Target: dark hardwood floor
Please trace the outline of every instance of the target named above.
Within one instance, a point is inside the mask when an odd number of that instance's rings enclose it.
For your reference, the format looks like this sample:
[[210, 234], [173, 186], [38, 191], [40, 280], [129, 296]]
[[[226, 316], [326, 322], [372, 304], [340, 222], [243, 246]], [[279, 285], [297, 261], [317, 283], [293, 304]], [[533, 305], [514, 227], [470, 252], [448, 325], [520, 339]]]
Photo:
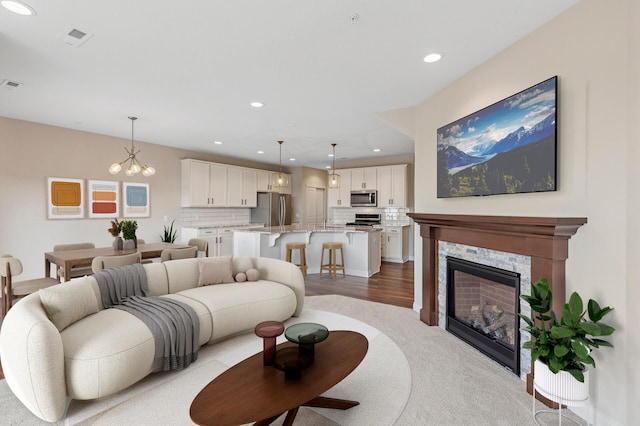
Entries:
[[414, 299], [414, 279], [413, 262], [399, 263], [382, 262], [380, 273], [368, 278], [364, 278], [349, 276], [343, 277], [339, 273], [335, 281], [325, 272], [321, 277], [317, 274], [308, 274], [305, 279], [306, 296], [336, 294], [403, 307], [412, 308]]
[[[407, 262], [403, 264], [382, 262], [380, 273], [368, 278], [364, 278], [349, 276], [343, 277], [339, 273], [335, 281], [325, 272], [321, 277], [317, 274], [308, 274], [305, 279], [306, 296], [336, 294], [403, 307], [412, 308], [414, 299], [414, 281], [413, 262]], [[4, 377], [0, 363], [0, 381]], [[0, 327], [3, 320], [0, 315]]]

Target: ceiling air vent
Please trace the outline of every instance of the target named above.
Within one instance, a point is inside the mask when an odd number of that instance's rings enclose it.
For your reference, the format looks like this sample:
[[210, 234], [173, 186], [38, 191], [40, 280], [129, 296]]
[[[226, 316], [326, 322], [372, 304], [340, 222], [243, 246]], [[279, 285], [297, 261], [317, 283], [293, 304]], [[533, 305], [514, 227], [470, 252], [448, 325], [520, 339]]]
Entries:
[[21, 83], [5, 79], [0, 83], [0, 87], [1, 87], [8, 90], [14, 90], [21, 87], [23, 84]]
[[68, 28], [64, 36], [64, 40], [65, 44], [78, 48], [93, 36], [93, 34], [82, 31], [76, 28]]

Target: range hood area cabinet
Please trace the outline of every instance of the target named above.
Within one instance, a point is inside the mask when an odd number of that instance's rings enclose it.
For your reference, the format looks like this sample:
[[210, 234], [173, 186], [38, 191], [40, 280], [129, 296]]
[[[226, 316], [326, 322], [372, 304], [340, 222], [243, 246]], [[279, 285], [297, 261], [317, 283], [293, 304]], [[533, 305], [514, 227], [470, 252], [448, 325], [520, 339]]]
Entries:
[[351, 169], [351, 190], [357, 191], [365, 189], [369, 190], [373, 190], [377, 189], [377, 167], [368, 167], [366, 168], [361, 168]]
[[[255, 169], [190, 159], [182, 159], [181, 164], [181, 207], [257, 207], [258, 173], [266, 171]], [[265, 172], [270, 174], [274, 172]]]
[[[364, 189], [373, 189], [377, 190], [377, 207], [382, 208], [388, 207], [401, 208], [407, 207], [408, 193], [408, 164], [400, 164], [398, 165], [336, 170], [336, 174], [340, 175], [340, 188], [328, 188], [327, 197], [328, 201], [327, 204], [328, 208], [337, 207], [350, 207], [350, 193], [352, 190], [357, 191]], [[328, 174], [332, 173], [329, 169]]]

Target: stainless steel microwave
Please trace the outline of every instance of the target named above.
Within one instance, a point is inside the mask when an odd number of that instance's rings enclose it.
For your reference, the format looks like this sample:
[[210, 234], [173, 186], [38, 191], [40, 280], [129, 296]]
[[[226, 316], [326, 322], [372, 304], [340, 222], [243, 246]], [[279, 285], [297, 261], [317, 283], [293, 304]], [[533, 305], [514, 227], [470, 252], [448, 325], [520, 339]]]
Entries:
[[377, 207], [377, 191], [373, 190], [363, 190], [361, 191], [351, 191], [350, 202], [351, 207]]

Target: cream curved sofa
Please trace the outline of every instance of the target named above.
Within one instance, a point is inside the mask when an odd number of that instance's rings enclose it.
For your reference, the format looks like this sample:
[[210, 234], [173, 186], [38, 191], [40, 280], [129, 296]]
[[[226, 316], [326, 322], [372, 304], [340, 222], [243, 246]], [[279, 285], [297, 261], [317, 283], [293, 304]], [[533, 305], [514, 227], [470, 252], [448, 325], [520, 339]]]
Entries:
[[[57, 286], [67, 301], [73, 301], [73, 311], [85, 309], [89, 314], [60, 330], [50, 319], [38, 292], [26, 297], [14, 305], [3, 321], [0, 331], [0, 358], [7, 383], [13, 392], [32, 413], [46, 421], [56, 421], [63, 416], [69, 398], [81, 400], [100, 398], [117, 392], [135, 383], [151, 373], [155, 346], [152, 334], [142, 321], [127, 312], [117, 309], [103, 309], [96, 280], [88, 275]], [[246, 256], [241, 258], [233, 257], [233, 274], [246, 271], [250, 265], [261, 273], [259, 281], [220, 284], [198, 287], [199, 275], [198, 259], [184, 259], [143, 265], [146, 272], [149, 290], [154, 295], [176, 299], [193, 307], [200, 320], [199, 345], [212, 343], [232, 335], [252, 330], [258, 323], [268, 320], [283, 321], [302, 312], [304, 301], [304, 281], [300, 268], [282, 260]]]

